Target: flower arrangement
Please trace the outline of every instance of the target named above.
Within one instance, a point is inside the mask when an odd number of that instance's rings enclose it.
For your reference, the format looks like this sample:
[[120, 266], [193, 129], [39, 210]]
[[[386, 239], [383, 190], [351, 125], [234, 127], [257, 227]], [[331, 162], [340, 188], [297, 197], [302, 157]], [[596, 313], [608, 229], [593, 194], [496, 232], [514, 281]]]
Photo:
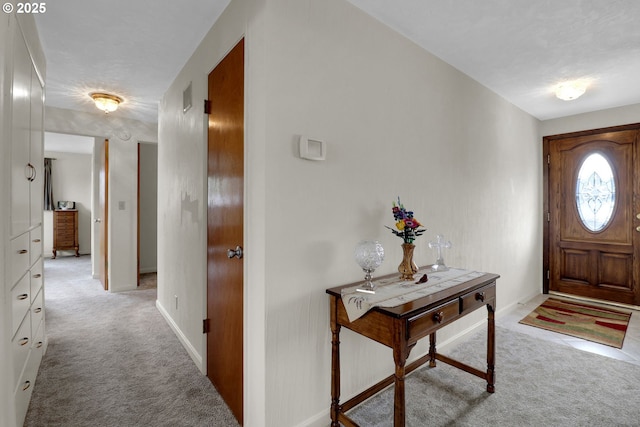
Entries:
[[385, 227], [388, 228], [397, 236], [403, 238], [405, 244], [412, 244], [415, 239], [427, 230], [423, 228], [418, 228], [423, 225], [413, 216], [413, 211], [406, 210], [398, 196], [398, 201], [393, 203], [392, 211], [396, 224], [397, 231], [387, 226]]

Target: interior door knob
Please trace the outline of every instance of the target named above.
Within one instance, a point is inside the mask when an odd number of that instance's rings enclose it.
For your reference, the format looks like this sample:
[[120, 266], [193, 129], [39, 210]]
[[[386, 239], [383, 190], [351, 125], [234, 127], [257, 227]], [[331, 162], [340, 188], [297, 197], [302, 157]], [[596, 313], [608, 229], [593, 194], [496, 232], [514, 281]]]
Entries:
[[241, 246], [236, 246], [235, 250], [233, 249], [228, 249], [227, 251], [227, 255], [229, 259], [236, 257], [239, 259], [243, 258], [243, 250]]
[[98, 218], [94, 219], [94, 222], [97, 223], [101, 223], [101, 218]]

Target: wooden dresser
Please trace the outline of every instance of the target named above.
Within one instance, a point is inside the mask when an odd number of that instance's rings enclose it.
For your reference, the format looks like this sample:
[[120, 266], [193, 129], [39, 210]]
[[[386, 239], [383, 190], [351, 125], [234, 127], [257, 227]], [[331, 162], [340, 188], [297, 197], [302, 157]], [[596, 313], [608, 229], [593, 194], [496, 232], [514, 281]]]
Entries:
[[79, 257], [78, 230], [78, 210], [55, 210], [53, 217], [53, 255], [52, 259], [55, 259], [59, 250], [75, 250], [75, 256]]

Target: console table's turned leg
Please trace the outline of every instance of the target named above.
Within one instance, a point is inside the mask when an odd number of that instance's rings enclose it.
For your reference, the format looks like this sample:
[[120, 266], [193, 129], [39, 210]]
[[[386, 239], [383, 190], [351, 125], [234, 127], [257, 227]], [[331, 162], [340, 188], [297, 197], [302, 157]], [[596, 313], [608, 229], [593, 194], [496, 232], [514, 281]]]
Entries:
[[487, 303], [488, 317], [488, 332], [487, 355], [487, 392], [492, 393], [495, 391], [495, 371], [494, 373], [495, 365], [495, 330], [494, 307], [488, 304]]
[[432, 368], [436, 367], [436, 333], [434, 332], [429, 335], [429, 366]]
[[331, 361], [332, 365], [331, 370], [331, 421], [332, 419], [331, 427], [339, 427], [338, 419], [340, 411], [340, 406], [339, 402], [340, 394], [340, 356], [339, 349], [340, 343], [339, 338], [341, 326], [337, 322], [337, 312], [336, 314], [338, 300], [333, 296], [331, 297], [330, 312], [330, 325], [332, 333], [332, 357]]
[[407, 346], [405, 341], [400, 346], [396, 345], [393, 349], [393, 353], [395, 365], [394, 386], [394, 427], [405, 427], [405, 422], [406, 403], [405, 400], [405, 364], [413, 345]]

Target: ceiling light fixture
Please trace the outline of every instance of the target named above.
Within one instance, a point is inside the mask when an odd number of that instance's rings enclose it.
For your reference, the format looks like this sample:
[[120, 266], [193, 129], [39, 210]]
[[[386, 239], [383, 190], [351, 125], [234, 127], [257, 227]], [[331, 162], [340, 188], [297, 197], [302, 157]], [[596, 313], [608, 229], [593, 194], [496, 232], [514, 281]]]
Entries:
[[556, 97], [562, 100], [569, 101], [576, 99], [585, 93], [587, 86], [587, 82], [583, 80], [575, 80], [561, 83], [557, 86], [555, 91]]
[[123, 99], [117, 96], [104, 93], [95, 92], [90, 94], [90, 96], [94, 101], [97, 108], [107, 113], [116, 111], [120, 103], [123, 102]]

